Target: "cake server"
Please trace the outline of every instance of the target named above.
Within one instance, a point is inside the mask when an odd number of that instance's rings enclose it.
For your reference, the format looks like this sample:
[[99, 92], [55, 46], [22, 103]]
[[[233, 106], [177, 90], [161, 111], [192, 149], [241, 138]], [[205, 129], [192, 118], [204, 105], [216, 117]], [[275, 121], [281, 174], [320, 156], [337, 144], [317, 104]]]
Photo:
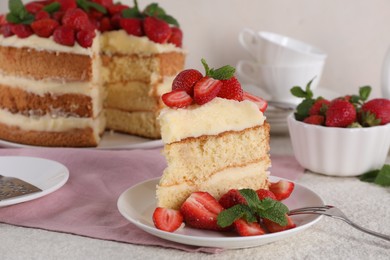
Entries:
[[9, 177], [0, 175], [0, 201], [3, 200], [21, 196], [32, 193], [34, 193], [42, 191], [41, 189], [29, 183], [18, 178], [13, 177]]

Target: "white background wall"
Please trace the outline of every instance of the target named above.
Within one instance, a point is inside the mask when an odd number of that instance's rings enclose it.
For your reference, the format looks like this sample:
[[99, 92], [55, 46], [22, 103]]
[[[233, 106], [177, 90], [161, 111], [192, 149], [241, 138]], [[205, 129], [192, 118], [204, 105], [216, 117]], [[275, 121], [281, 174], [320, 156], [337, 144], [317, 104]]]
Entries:
[[[336, 91], [342, 94], [355, 93], [359, 86], [370, 84], [373, 88], [373, 96], [381, 96], [380, 79], [382, 62], [390, 42], [390, 0], [345, 0], [341, 1], [333, 0], [160, 0], [160, 5], [164, 7], [167, 12], [178, 19], [185, 34], [184, 43], [185, 47], [188, 51], [187, 66], [201, 69], [200, 58], [205, 57], [211, 65], [215, 67], [227, 64], [235, 65], [239, 59], [249, 59], [248, 54], [239, 47], [237, 36], [241, 29], [245, 27], [279, 33], [310, 43], [322, 49], [328, 53], [328, 58], [321, 81], [320, 86]], [[138, 0], [141, 9], [154, 0]], [[0, 0], [0, 9], [5, 7], [7, 0]], [[132, 3], [132, 0], [122, 0], [123, 3]]]

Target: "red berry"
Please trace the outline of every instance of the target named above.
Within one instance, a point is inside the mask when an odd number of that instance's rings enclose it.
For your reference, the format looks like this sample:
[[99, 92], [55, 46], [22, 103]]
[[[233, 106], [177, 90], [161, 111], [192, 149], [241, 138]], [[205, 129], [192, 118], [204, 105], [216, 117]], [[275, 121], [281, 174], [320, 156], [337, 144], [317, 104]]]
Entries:
[[254, 102], [258, 107], [260, 111], [264, 113], [267, 108], [268, 104], [267, 101], [259, 97], [253, 95], [249, 93], [244, 91], [243, 96], [243, 100], [248, 100]]
[[120, 14], [122, 18], [122, 11], [129, 8], [129, 6], [121, 4], [115, 4], [117, 5], [112, 5], [108, 7], [108, 11], [111, 15], [112, 16], [116, 14]]
[[233, 77], [227, 80], [221, 80], [221, 81], [223, 84], [220, 91], [217, 96], [222, 98], [235, 100], [240, 101], [244, 100], [243, 99], [243, 91], [240, 83], [237, 79], [237, 78], [233, 76]]
[[221, 197], [218, 202], [220, 203], [220, 205], [226, 209], [234, 206], [238, 204], [247, 204], [247, 203], [244, 197], [240, 194], [239, 190], [235, 189], [232, 189], [228, 191], [228, 192], [221, 196]]
[[41, 37], [47, 38], [51, 36], [56, 28], [60, 25], [58, 23], [56, 20], [45, 18], [47, 19], [43, 19], [35, 21], [31, 24], [31, 27], [35, 34]]
[[193, 95], [193, 88], [196, 82], [200, 80], [203, 76], [198, 70], [192, 69], [188, 69], [182, 71], [177, 75], [173, 81], [172, 86], [172, 90], [182, 90], [186, 91], [189, 95]]
[[35, 15], [35, 20], [39, 20], [46, 19], [50, 18], [50, 14], [45, 11], [42, 10], [38, 12]]
[[183, 221], [183, 216], [180, 211], [177, 210], [158, 207], [155, 210], [152, 217], [154, 224], [158, 229], [170, 232], [174, 232], [176, 230], [182, 225]]
[[124, 29], [127, 33], [127, 34], [137, 36], [141, 36], [143, 35], [142, 24], [142, 20], [134, 18], [121, 18], [120, 21], [120, 27]]
[[13, 33], [12, 29], [12, 25], [10, 24], [5, 24], [1, 26], [0, 27], [0, 34], [2, 34], [5, 38], [6, 36], [6, 38], [11, 36], [15, 34]]
[[249, 223], [243, 219], [239, 219], [234, 222], [234, 226], [237, 233], [241, 236], [255, 236], [262, 235], [266, 233], [262, 228], [259, 223], [255, 222]]
[[270, 187], [269, 185], [269, 190], [273, 193], [278, 201], [280, 201], [288, 198], [291, 194], [294, 188], [295, 184], [292, 182], [285, 180], [279, 180], [279, 181], [275, 183], [271, 183]]
[[5, 14], [1, 14], [3, 15], [0, 15], [0, 28], [3, 24], [4, 25], [8, 23], [6, 19], [6, 15]]
[[153, 17], [148, 16], [150, 17], [145, 18], [144, 21], [143, 28], [144, 26], [144, 31], [146, 35], [150, 40], [155, 42], [158, 43], [165, 43], [167, 42], [171, 35], [172, 31], [169, 25], [164, 21], [160, 19]]
[[257, 194], [260, 200], [262, 200], [266, 198], [270, 198], [276, 200], [276, 196], [275, 195], [272, 191], [264, 189], [260, 189], [256, 191]]
[[77, 8], [77, 4], [76, 0], [56, 0], [60, 3], [61, 7], [60, 10], [62, 11], [66, 11], [70, 9], [75, 9]]
[[74, 9], [68, 9], [65, 13], [62, 19], [62, 23], [64, 26], [68, 26], [76, 30], [81, 30], [85, 29], [90, 26], [89, 18], [87, 14], [82, 10], [78, 8]]
[[52, 15], [52, 18], [59, 22], [62, 22], [62, 19], [65, 13], [64, 11], [57, 11], [58, 12], [54, 12]]
[[112, 27], [110, 19], [107, 17], [103, 17], [100, 21], [98, 26], [98, 30], [101, 32], [109, 31], [113, 29], [113, 27]]
[[286, 215], [287, 221], [288, 222], [286, 226], [282, 226], [270, 220], [264, 218], [263, 221], [263, 223], [267, 229], [270, 233], [280, 232], [286, 230], [297, 227], [296, 226], [296, 225], [288, 215]]
[[92, 46], [93, 40], [94, 39], [96, 35], [94, 31], [89, 31], [82, 30], [78, 31], [76, 35], [76, 39], [80, 46], [87, 48]]
[[222, 86], [222, 81], [218, 80], [205, 76], [195, 83], [194, 88], [194, 102], [200, 105], [204, 104], [210, 101], [216, 97], [220, 90]]
[[307, 117], [302, 121], [305, 123], [316, 125], [323, 125], [325, 121], [325, 117], [321, 115], [311, 115]]
[[190, 195], [182, 205], [180, 210], [183, 215], [186, 224], [192, 227], [202, 229], [217, 230], [221, 230], [217, 223], [217, 217], [220, 212], [224, 209], [213, 196], [206, 192], [195, 192]]
[[97, 20], [101, 20], [104, 16], [104, 14], [96, 10], [92, 9], [93, 10], [90, 10], [88, 14], [89, 18], [92, 18]]
[[337, 99], [332, 101], [327, 110], [326, 115], [325, 125], [331, 127], [346, 127], [356, 121], [356, 110], [354, 106], [349, 102], [345, 100], [341, 99]]
[[74, 46], [75, 42], [75, 33], [74, 29], [68, 26], [60, 26], [55, 29], [53, 33], [53, 37], [54, 41], [62, 45], [70, 46]]
[[175, 90], [170, 92], [169, 92], [162, 95], [162, 99], [165, 105], [172, 108], [184, 108], [192, 104], [193, 100], [191, 96], [187, 94], [187, 92], [183, 90]]
[[114, 30], [115, 29], [120, 29], [120, 20], [122, 19], [122, 15], [119, 13], [114, 14], [111, 18], [111, 24]]
[[380, 119], [380, 125], [382, 125], [386, 124], [390, 122], [390, 99], [378, 98], [377, 99], [373, 99], [367, 102], [362, 105], [362, 111], [367, 113], [368, 112], [374, 115], [376, 119]]
[[93, 0], [93, 2], [95, 2], [107, 8], [113, 5], [113, 0]]
[[180, 28], [176, 27], [172, 27], [171, 29], [172, 33], [169, 39], [168, 38], [168, 43], [172, 43], [173, 44], [177, 47], [182, 47], [183, 34]]
[[30, 13], [33, 14], [35, 14], [42, 10], [44, 6], [42, 3], [34, 2], [30, 2], [25, 5], [26, 10]]
[[323, 99], [319, 99], [315, 101], [315, 102], [312, 106], [309, 111], [309, 115], [324, 115], [327, 109], [331, 102], [329, 100]]
[[13, 34], [17, 35], [20, 38], [26, 38], [32, 35], [34, 33], [29, 25], [21, 24], [12, 24], [11, 29]]

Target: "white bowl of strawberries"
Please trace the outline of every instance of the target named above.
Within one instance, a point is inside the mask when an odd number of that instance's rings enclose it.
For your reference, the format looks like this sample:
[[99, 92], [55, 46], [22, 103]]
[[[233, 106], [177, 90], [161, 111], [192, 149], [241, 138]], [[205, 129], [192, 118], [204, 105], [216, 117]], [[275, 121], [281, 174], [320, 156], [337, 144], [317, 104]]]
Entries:
[[334, 176], [357, 176], [372, 170], [380, 169], [384, 165], [390, 146], [390, 100], [380, 98], [367, 101], [371, 90], [369, 86], [361, 87], [358, 95], [340, 97], [333, 100], [328, 100], [321, 97], [313, 98], [309, 82], [305, 90], [299, 87], [295, 87], [291, 89], [293, 95], [304, 98], [293, 114], [289, 115], [287, 119], [289, 132], [295, 157], [303, 167], [313, 172]]

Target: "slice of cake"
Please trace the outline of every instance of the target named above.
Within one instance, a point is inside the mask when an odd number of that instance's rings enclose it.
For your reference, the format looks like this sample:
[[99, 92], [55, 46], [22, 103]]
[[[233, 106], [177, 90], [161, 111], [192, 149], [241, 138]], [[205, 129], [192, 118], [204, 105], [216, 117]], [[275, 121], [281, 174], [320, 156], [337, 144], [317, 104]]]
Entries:
[[172, 87], [173, 91], [163, 95], [163, 100], [168, 107], [163, 109], [159, 117], [161, 128], [162, 139], [164, 143], [164, 153], [167, 163], [167, 167], [164, 171], [156, 190], [158, 207], [178, 209], [190, 194], [196, 191], [207, 191], [217, 199], [231, 189], [250, 188], [256, 190], [262, 188], [268, 188], [268, 170], [270, 166], [269, 147], [269, 132], [270, 128], [263, 114], [267, 102], [243, 92], [238, 81], [232, 75], [235, 69], [226, 66], [218, 70], [208, 69], [206, 64], [206, 77], [198, 78], [200, 73], [193, 70], [186, 70], [179, 74]]

